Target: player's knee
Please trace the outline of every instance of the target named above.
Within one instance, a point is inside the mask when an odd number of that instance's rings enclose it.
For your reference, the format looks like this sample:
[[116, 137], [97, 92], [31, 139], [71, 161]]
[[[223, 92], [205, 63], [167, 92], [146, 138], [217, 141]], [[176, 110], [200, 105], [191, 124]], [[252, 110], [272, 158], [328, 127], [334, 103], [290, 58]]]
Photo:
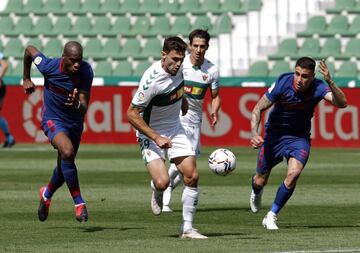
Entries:
[[73, 148], [65, 148], [61, 150], [60, 151], [60, 152], [62, 160], [69, 161], [73, 161], [75, 158], [75, 152]]
[[266, 185], [268, 180], [267, 179], [269, 178], [264, 175], [256, 175], [255, 177], [254, 175], [253, 181], [254, 179], [254, 184], [259, 187], [262, 187]]
[[184, 184], [187, 186], [192, 187], [196, 187], [198, 183], [199, 177], [199, 176], [196, 170], [193, 171], [193, 172], [187, 175], [184, 175]]
[[169, 180], [158, 178], [160, 179], [157, 179], [153, 180], [154, 185], [156, 189], [160, 191], [164, 191], [169, 185], [170, 181]]

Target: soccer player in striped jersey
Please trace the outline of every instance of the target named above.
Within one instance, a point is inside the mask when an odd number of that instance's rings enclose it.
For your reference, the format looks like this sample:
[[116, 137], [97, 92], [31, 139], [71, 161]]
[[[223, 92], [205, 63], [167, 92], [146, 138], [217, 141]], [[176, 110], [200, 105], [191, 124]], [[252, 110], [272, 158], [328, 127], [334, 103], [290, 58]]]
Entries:
[[[256, 172], [252, 179], [252, 191], [250, 195], [250, 205], [252, 212], [256, 213], [260, 210], [263, 191], [273, 167], [280, 163], [285, 156], [288, 166], [288, 170], [285, 179], [280, 185], [271, 208], [263, 220], [262, 225], [269, 230], [274, 230], [278, 229], [276, 222], [278, 214], [292, 195], [296, 186], [297, 181], [308, 160], [310, 152], [310, 140], [311, 120], [315, 109], [319, 102], [323, 99], [335, 106], [339, 108], [343, 108], [347, 106], [346, 98], [344, 94], [331, 79], [330, 73], [326, 64], [323, 60], [319, 62], [320, 71], [325, 81], [315, 78], [315, 69], [316, 63], [312, 58], [306, 57], [302, 57], [297, 60], [294, 72], [286, 73], [282, 74], [272, 86], [267, 91], [258, 102], [252, 111], [251, 124], [252, 135], [251, 144], [253, 148], [259, 148]], [[273, 105], [273, 108], [269, 115], [265, 128], [265, 137], [263, 138], [259, 133], [259, 129], [262, 113]]]
[[88, 107], [90, 95], [90, 91], [93, 79], [93, 72], [91, 67], [87, 62], [82, 60], [83, 52], [82, 46], [78, 42], [72, 41], [68, 41], [65, 45], [62, 57], [58, 58], [48, 58], [33, 46], [29, 46], [25, 49], [24, 58], [23, 89], [27, 95], [35, 91], [35, 84], [31, 81], [30, 72], [32, 61], [44, 77], [44, 103], [42, 109], [42, 116], [41, 127], [51, 143], [58, 152], [57, 165], [54, 169], [52, 176], [47, 186], [40, 188], [40, 202], [38, 210], [38, 216], [40, 221], [44, 221], [47, 219], [52, 196], [59, 189], [65, 181], [75, 204], [75, 218], [80, 222], [86, 222], [88, 219], [88, 214], [85, 202], [81, 195], [77, 172], [77, 168], [75, 164], [75, 158], [78, 150], [83, 129], [84, 117]]
[[206, 239], [207, 237], [199, 233], [193, 226], [193, 220], [198, 200], [199, 193], [197, 184], [198, 182], [198, 175], [196, 167], [195, 150], [191, 148], [190, 141], [186, 135], [180, 121], [179, 114], [182, 109], [185, 114], [187, 107], [186, 100], [183, 95], [184, 85], [181, 65], [184, 59], [187, 45], [183, 40], [178, 37], [171, 37], [165, 39], [160, 61], [156, 62], [146, 70], [142, 77], [137, 91], [134, 96], [127, 112], [127, 120], [137, 129], [137, 135], [145, 165], [152, 179], [151, 184], [152, 190], [151, 207], [154, 215], [160, 215], [162, 211], [162, 206], [163, 192], [168, 186], [170, 181], [165, 162], [166, 157], [175, 164], [179, 170], [183, 175], [185, 185], [182, 198], [183, 206], [183, 222], [180, 229], [180, 238]]
[[[207, 59], [205, 58], [205, 54], [209, 46], [210, 35], [206, 30], [196, 29], [189, 34], [189, 45], [190, 53], [185, 58], [183, 64], [184, 86], [184, 91], [189, 105], [187, 113], [184, 115], [180, 115], [181, 123], [191, 141], [191, 145], [196, 152], [196, 156], [200, 156], [200, 137], [202, 117], [203, 100], [208, 89], [210, 90], [211, 98], [211, 126], [214, 126], [217, 122], [217, 116], [221, 102], [219, 94], [219, 72], [217, 67]], [[171, 194], [175, 187], [182, 182], [182, 178], [175, 164], [171, 163], [169, 170], [170, 182], [169, 187], [164, 191], [163, 198], [163, 212], [170, 212], [172, 211], [169, 205], [171, 198]]]

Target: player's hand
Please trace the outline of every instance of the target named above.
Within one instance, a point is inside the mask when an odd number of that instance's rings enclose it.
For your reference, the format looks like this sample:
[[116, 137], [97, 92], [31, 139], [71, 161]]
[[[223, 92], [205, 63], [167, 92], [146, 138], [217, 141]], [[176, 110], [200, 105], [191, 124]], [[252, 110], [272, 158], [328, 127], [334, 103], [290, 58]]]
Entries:
[[72, 93], [69, 94], [67, 99], [67, 103], [66, 101], [65, 105], [70, 106], [75, 108], [79, 108], [80, 102], [77, 97], [77, 94], [78, 92], [77, 88], [75, 88]]
[[217, 121], [217, 117], [216, 113], [211, 113], [210, 117], [211, 115], [211, 126], [214, 127], [216, 125]]
[[34, 92], [35, 90], [35, 86], [33, 82], [29, 79], [25, 79], [27, 80], [23, 80], [23, 85], [24, 93], [26, 94], [30, 94]]
[[252, 147], [255, 149], [259, 148], [262, 144], [263, 144], [264, 140], [260, 135], [255, 135], [257, 136], [253, 136], [250, 142]]
[[323, 75], [324, 79], [326, 82], [330, 82], [331, 81], [331, 77], [330, 72], [326, 64], [324, 59], [322, 59], [319, 63], [320, 70], [319, 70], [322, 75]]
[[171, 140], [163, 136], [159, 135], [154, 139], [155, 142], [160, 148], [164, 149], [171, 148], [172, 146]]
[[181, 110], [182, 112], [182, 116], [186, 115], [187, 112], [189, 107], [188, 100], [184, 97], [182, 100]]

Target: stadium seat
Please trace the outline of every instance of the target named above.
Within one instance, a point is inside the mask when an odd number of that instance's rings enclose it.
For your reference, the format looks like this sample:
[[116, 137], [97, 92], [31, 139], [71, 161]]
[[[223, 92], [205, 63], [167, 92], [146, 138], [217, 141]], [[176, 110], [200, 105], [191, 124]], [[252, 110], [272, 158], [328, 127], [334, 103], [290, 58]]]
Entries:
[[23, 12], [23, 8], [24, 8], [22, 0], [10, 0], [12, 1], [7, 1], [7, 4], [4, 10], [5, 11], [0, 12], [2, 14], [0, 15], [7, 16], [11, 14], [9, 13], [13, 13], [22, 14]]
[[212, 35], [224, 34], [231, 33], [233, 26], [231, 18], [225, 13], [219, 16], [218, 17], [213, 27], [213, 29], [211, 32]]
[[23, 14], [28, 15], [29, 13], [33, 13], [37, 15], [43, 15], [48, 14], [43, 11], [43, 1], [41, 0], [28, 0], [24, 5], [22, 10]]
[[1, 33], [5, 35], [9, 35], [13, 34], [13, 27], [14, 27], [12, 18], [9, 16], [6, 17], [4, 16], [0, 18], [0, 29]]
[[230, 13], [228, 12], [239, 15], [241, 14], [245, 14], [246, 12], [243, 8], [243, 6], [242, 1], [236, 0], [224, 0], [220, 8], [221, 12], [226, 13]]
[[339, 14], [341, 11], [346, 10], [346, 11], [351, 10], [355, 8], [356, 0], [336, 0], [335, 6], [332, 8], [327, 9], [326, 12], [329, 13], [335, 14]]
[[283, 59], [287, 56], [292, 58], [297, 56], [297, 51], [298, 49], [297, 44], [297, 40], [293, 38], [289, 38], [284, 40], [280, 43], [280, 44], [278, 49], [276, 53], [268, 56], [270, 57], [267, 57], [272, 60], [278, 60]]
[[269, 73], [268, 72], [268, 63], [265, 61], [257, 61], [250, 66], [248, 76], [253, 77], [267, 77]]
[[208, 16], [204, 15], [199, 15], [201, 16], [197, 16], [193, 25], [192, 26], [192, 30], [197, 29], [212, 30], [213, 26], [212, 25], [211, 19]]
[[133, 76], [136, 76], [141, 77], [146, 70], [151, 66], [151, 63], [147, 61], [140, 61], [136, 66], [133, 72]]
[[42, 52], [43, 50], [43, 48], [41, 40], [38, 38], [30, 38], [26, 44], [24, 48], [29, 45], [31, 45], [35, 47], [40, 51]]
[[112, 74], [112, 64], [110, 62], [106, 61], [98, 61], [94, 69], [94, 75], [95, 77], [104, 76], [111, 76]]
[[358, 76], [357, 70], [357, 66], [355, 62], [344, 61], [338, 70], [335, 74], [335, 77], [342, 78], [357, 78]]
[[291, 72], [291, 70], [288, 62], [282, 61], [277, 61], [272, 68], [269, 73], [269, 77], [277, 77], [282, 74], [284, 73]]
[[52, 31], [47, 33], [46, 36], [57, 36], [58, 34], [62, 34], [71, 31], [72, 27], [71, 19], [66, 16], [58, 16], [57, 19], [54, 24], [53, 27]]
[[121, 13], [119, 12], [120, 8], [120, 1], [116, 0], [105, 0], [102, 4], [100, 9], [99, 9], [98, 13], [102, 13], [105, 14], [109, 12], [109, 13], [116, 14]]
[[204, 0], [201, 5], [201, 11], [205, 13], [210, 12], [214, 14], [221, 14], [220, 5], [221, 7], [220, 2], [219, 0]]
[[155, 38], [149, 38], [146, 42], [140, 54], [140, 57], [138, 58], [145, 59], [151, 57], [159, 59], [162, 49], [162, 45], [159, 39]]
[[101, 2], [98, 0], [84, 0], [84, 1], [81, 5], [80, 12], [84, 13], [82, 14], [91, 13], [95, 13], [101, 9]]
[[120, 42], [117, 38], [110, 38], [105, 42], [102, 53], [105, 57], [113, 58], [111, 59], [118, 59], [123, 57], [120, 57], [120, 54], [122, 50], [122, 48]]
[[113, 37], [118, 35], [119, 34], [123, 36], [126, 35], [130, 35], [131, 23], [129, 18], [125, 16], [118, 16], [114, 23], [109, 31], [104, 31], [103, 34], [104, 36], [108, 36]]
[[[360, 15], [356, 15], [356, 16], [352, 22], [349, 26], [348, 30], [342, 32], [342, 36], [346, 36], [353, 37], [357, 36], [360, 32]], [[359, 12], [360, 14], [360, 11]]]
[[103, 53], [103, 47], [101, 41], [95, 38], [91, 39], [90, 38], [84, 47], [84, 56], [85, 58], [102, 59], [106, 58], [104, 54]]
[[18, 62], [15, 66], [11, 64], [9, 64], [8, 76], [22, 76], [23, 74], [23, 64], [20, 62]]
[[178, 9], [173, 11], [173, 14], [178, 15], [184, 15], [188, 13], [196, 14], [203, 13], [201, 14], [206, 14], [203, 12], [201, 12], [200, 5], [200, 1], [196, 0], [183, 0]]
[[152, 13], [156, 12], [159, 8], [159, 1], [157, 0], [145, 0], [147, 1], [143, 1], [139, 8], [138, 12], [143, 14], [148, 13]]
[[72, 31], [64, 32], [63, 35], [66, 36], [71, 36], [69, 37], [75, 36], [79, 34], [83, 35], [88, 36], [92, 35], [91, 31], [92, 29], [91, 19], [86, 16], [78, 16], [71, 30]]
[[144, 16], [138, 16], [135, 22], [131, 28], [130, 33], [130, 34], [135, 36], [139, 34], [143, 34], [147, 33], [150, 29], [150, 20], [148, 17]]
[[325, 59], [331, 56], [336, 58], [340, 56], [341, 56], [341, 42], [339, 39], [335, 38], [328, 38], [321, 49], [320, 54], [318, 58], [323, 59]]
[[346, 11], [350, 14], [360, 14], [360, 1], [357, 1], [355, 6], [352, 8]]
[[13, 36], [18, 36], [19, 34], [34, 35], [32, 31], [33, 29], [32, 19], [28, 16], [22, 16], [14, 26], [12, 33]]
[[54, 11], [54, 13], [61, 15], [65, 15], [68, 13], [81, 14], [81, 12], [79, 11], [81, 7], [81, 1], [79, 0], [65, 0], [65, 2], [63, 4], [61, 9]]
[[166, 13], [172, 13], [179, 9], [179, 4], [178, 0], [159, 0], [159, 5], [160, 3], [158, 10], [155, 10], [151, 13], [154, 15], [161, 15], [161, 16], [165, 14]]
[[170, 30], [171, 31], [165, 31], [164, 34], [167, 35], [184, 35], [184, 36], [188, 35], [189, 31], [191, 31], [191, 27], [190, 20], [185, 16], [177, 16], [175, 20]]
[[141, 48], [140, 42], [138, 39], [134, 38], [128, 38], [124, 45], [123, 44], [122, 50], [120, 53], [119, 57], [124, 58], [137, 56], [140, 54]]
[[352, 57], [357, 57], [359, 60], [360, 56], [360, 39], [350, 39], [346, 45], [344, 52], [342, 55], [337, 58], [339, 59], [346, 60]]
[[47, 0], [44, 4], [42, 9], [44, 13], [52, 13], [56, 10], [60, 10], [62, 8], [62, 4], [61, 0]]
[[244, 0], [243, 2], [245, 10], [248, 12], [249, 11], [259, 11], [261, 9], [262, 1], [263, 0]]
[[94, 36], [101, 34], [105, 31], [110, 31], [112, 26], [109, 18], [105, 16], [100, 16], [96, 17], [94, 24], [92, 27], [91, 33], [90, 31], [89, 34], [91, 34]]
[[305, 39], [298, 51], [297, 56], [293, 56], [293, 59], [295, 59], [299, 57], [308, 56], [317, 59], [320, 57], [320, 43], [318, 39], [308, 38], [306, 39]]
[[314, 16], [308, 20], [306, 28], [304, 31], [300, 32], [297, 34], [298, 36], [307, 37], [311, 37], [314, 35], [312, 34], [317, 34], [321, 33], [326, 30], [327, 25], [326, 21], [325, 16]]
[[165, 16], [156, 16], [154, 21], [150, 28], [150, 30], [144, 34], [143, 35], [155, 36], [159, 34], [163, 34], [165, 30], [166, 31], [170, 31], [171, 26], [170, 24], [170, 20]]
[[21, 40], [18, 38], [11, 38], [4, 47], [4, 52], [3, 52], [5, 56], [9, 57], [11, 56], [15, 58], [23, 58], [24, 54], [24, 49]]
[[42, 34], [43, 35], [51, 34], [53, 27], [51, 19], [47, 16], [43, 16], [39, 18], [35, 24], [31, 32], [33, 34], [38, 35]]
[[48, 41], [44, 47], [44, 48], [43, 52], [45, 56], [50, 57], [60, 57], [62, 53], [62, 48], [63, 46], [61, 41], [55, 38], [53, 38]]
[[119, 61], [113, 71], [113, 76], [132, 76], [132, 64], [130, 62], [126, 61]]
[[337, 34], [341, 34], [340, 35], [348, 30], [348, 21], [346, 16], [342, 16], [338, 15], [339, 16], [334, 16], [328, 25], [326, 30], [324, 31], [319, 33], [320, 36], [324, 36], [333, 37]]
[[140, 5], [139, 0], [123, 0], [123, 1], [120, 7], [119, 12], [123, 14], [129, 13], [134, 14], [140, 13], [139, 12]]

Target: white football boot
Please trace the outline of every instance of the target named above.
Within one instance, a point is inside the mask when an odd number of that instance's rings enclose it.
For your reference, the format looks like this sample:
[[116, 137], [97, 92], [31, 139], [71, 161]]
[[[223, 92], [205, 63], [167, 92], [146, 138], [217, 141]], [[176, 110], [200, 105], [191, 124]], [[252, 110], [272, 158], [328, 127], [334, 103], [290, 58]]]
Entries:
[[257, 213], [261, 208], [261, 201], [264, 188], [262, 188], [260, 192], [257, 194], [254, 193], [254, 191], [253, 189], [250, 195], [250, 206], [251, 210], [253, 213]]
[[183, 226], [181, 226], [179, 237], [182, 239], [187, 239], [185, 238], [194, 239], [207, 239], [209, 238], [199, 233], [197, 229], [193, 228], [189, 230], [185, 231], [183, 231]]
[[264, 218], [262, 222], [263, 227], [269, 230], [277, 230], [280, 228], [276, 225], [277, 215], [271, 211], [270, 210]]

